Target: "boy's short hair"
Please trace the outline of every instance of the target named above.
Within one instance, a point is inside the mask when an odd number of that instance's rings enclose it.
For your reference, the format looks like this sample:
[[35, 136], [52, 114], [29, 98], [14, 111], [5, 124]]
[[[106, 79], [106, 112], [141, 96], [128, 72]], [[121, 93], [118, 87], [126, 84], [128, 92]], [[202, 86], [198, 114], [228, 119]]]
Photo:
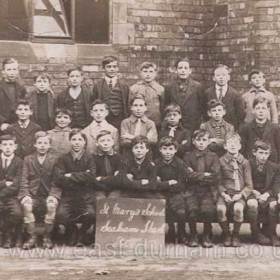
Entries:
[[218, 69], [222, 68], [228, 71], [228, 75], [229, 74], [231, 73], [231, 69], [227, 66], [224, 64], [220, 64], [216, 65], [216, 66], [214, 70], [214, 75], [215, 73], [215, 71]]
[[113, 62], [117, 61], [118, 63], [118, 58], [115, 56], [108, 55], [110, 56], [105, 56], [102, 61], [102, 66], [104, 69], [106, 65], [112, 62]]
[[64, 107], [59, 107], [61, 108], [57, 108], [55, 111], [55, 117], [59, 114], [64, 114], [69, 116], [70, 118], [71, 119], [72, 119], [73, 113], [72, 111]]
[[252, 69], [254, 70], [251, 70], [250, 74], [249, 72], [248, 80], [251, 81], [252, 76], [255, 74], [260, 74], [264, 76], [264, 74], [261, 70], [257, 69]]
[[264, 150], [268, 151], [266, 150], [271, 150], [271, 146], [270, 143], [265, 142], [258, 139], [259, 140], [256, 140], [253, 146], [253, 152], [257, 152], [258, 149]]
[[18, 62], [15, 58], [11, 57], [12, 58], [7, 58], [3, 60], [2, 65], [3, 69], [5, 69], [5, 65], [14, 63], [18, 63]]
[[182, 62], [188, 62], [190, 66], [190, 61], [188, 57], [182, 57], [184, 58], [179, 58], [177, 61], [176, 59], [175, 66], [177, 68], [179, 63]]
[[50, 83], [51, 81], [51, 79], [49, 74], [45, 72], [44, 72], [40, 74], [39, 74], [34, 77], [34, 82], [36, 82], [38, 78], [45, 79], [47, 79]]
[[198, 139], [199, 139], [205, 136], [209, 137], [209, 133], [204, 129], [197, 129], [199, 130], [195, 130], [192, 136], [192, 138], [193, 140]]
[[180, 114], [181, 114], [181, 108], [178, 104], [174, 103], [172, 103], [166, 107], [165, 110], [165, 115], [167, 115], [167, 114], [172, 112], [176, 112]]
[[212, 109], [217, 107], [218, 106], [222, 106], [225, 110], [225, 104], [221, 101], [217, 99], [211, 99], [207, 104], [207, 110], [210, 111]]
[[237, 139], [240, 143], [241, 142], [241, 138], [238, 133], [234, 132], [229, 132], [231, 133], [226, 134], [225, 138], [225, 142], [226, 144], [229, 140], [233, 139]]
[[139, 135], [132, 139], [131, 145], [132, 149], [135, 145], [140, 144], [145, 144], [147, 149], [150, 149], [150, 145], [149, 141], [147, 137], [142, 135]]
[[42, 137], [48, 137], [49, 139], [50, 144], [51, 142], [51, 138], [50, 138], [48, 133], [45, 131], [38, 131], [36, 132], [34, 138], [35, 136], [35, 144], [37, 140], [38, 139]]
[[17, 102], [16, 108], [18, 108], [20, 104], [21, 105], [29, 106], [31, 110], [33, 109], [32, 104], [28, 99], [19, 99]]
[[136, 94], [130, 101], [130, 106], [132, 106], [134, 102], [134, 101], [139, 99], [144, 101], [145, 106], [147, 106], [147, 103], [145, 97], [141, 94]]
[[178, 143], [173, 137], [169, 136], [164, 136], [164, 137], [160, 139], [159, 145], [159, 149], [163, 147], [164, 146], [168, 146], [166, 147], [173, 146], [174, 146], [177, 151], [178, 147]]
[[155, 63], [146, 61], [144, 62], [140, 65], [140, 71], [144, 70], [142, 69], [147, 69], [151, 67], [155, 69], [157, 72], [157, 65]]
[[11, 140], [15, 142], [15, 145], [17, 143], [16, 138], [15, 136], [8, 134], [0, 136], [0, 143], [1, 145], [3, 141], [10, 141]]
[[85, 133], [81, 131], [83, 130], [82, 129], [76, 128], [74, 128], [74, 130], [73, 128], [69, 134], [69, 140], [71, 140], [71, 138], [75, 135], [80, 134], [83, 138], [85, 141], [87, 146], [87, 138]]
[[262, 103], [266, 103], [268, 107], [270, 107], [270, 103], [269, 100], [262, 96], [257, 96], [253, 101], [253, 108], [255, 108], [258, 104]]
[[67, 71], [67, 76], [69, 77], [71, 73], [71, 72], [76, 71], [80, 71], [78, 72], [82, 73], [82, 68], [78, 66], [74, 66], [76, 67], [71, 68], [68, 70]]
[[96, 138], [97, 141], [102, 137], [107, 135], [111, 135], [112, 137], [113, 139], [113, 137], [110, 131], [106, 130], [101, 130], [98, 134]]
[[92, 110], [94, 106], [97, 105], [104, 105], [107, 111], [109, 109], [107, 104], [103, 101], [99, 99], [96, 99], [96, 100], [92, 102], [91, 107]]

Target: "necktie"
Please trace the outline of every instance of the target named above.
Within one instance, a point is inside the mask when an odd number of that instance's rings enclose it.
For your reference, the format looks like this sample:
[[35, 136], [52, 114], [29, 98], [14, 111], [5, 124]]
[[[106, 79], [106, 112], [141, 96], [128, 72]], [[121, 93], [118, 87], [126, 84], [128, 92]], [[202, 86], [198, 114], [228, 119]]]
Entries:
[[109, 157], [106, 153], [104, 156], [104, 163], [106, 175], [109, 176], [113, 175], [112, 168], [109, 158]]
[[235, 191], [239, 191], [241, 190], [240, 185], [239, 177], [238, 172], [238, 167], [237, 160], [235, 159], [232, 160], [232, 165], [234, 170], [233, 174], [233, 178], [235, 183]]
[[137, 136], [141, 134], [141, 119], [139, 118], [138, 117], [137, 122], [135, 129], [134, 135]]
[[6, 157], [4, 160], [4, 169], [6, 170], [8, 167], [8, 159]]
[[175, 133], [177, 126], [173, 127], [170, 126], [169, 128], [170, 128], [169, 134], [168, 135], [174, 138], [175, 134]]
[[114, 88], [113, 87], [113, 84], [112, 79], [110, 79], [109, 84], [110, 89]]
[[220, 101], [223, 97], [223, 89], [224, 88], [220, 87], [218, 93], [218, 98]]

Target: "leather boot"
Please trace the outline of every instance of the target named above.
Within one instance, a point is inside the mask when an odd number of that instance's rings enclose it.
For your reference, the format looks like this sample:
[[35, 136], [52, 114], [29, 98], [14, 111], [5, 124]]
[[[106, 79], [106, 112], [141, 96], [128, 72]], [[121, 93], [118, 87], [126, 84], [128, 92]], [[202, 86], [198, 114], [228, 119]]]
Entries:
[[277, 222], [273, 219], [271, 219], [269, 223], [269, 233], [272, 246], [279, 247], [280, 247], [280, 242], [276, 232]]
[[239, 234], [242, 223], [238, 222], [234, 222], [234, 227], [232, 237], [232, 244], [231, 242], [232, 247], [239, 247], [241, 244], [240, 245]]
[[185, 222], [178, 222], [178, 243], [181, 244], [187, 245], [188, 243], [188, 241], [186, 235], [185, 226]]
[[165, 236], [165, 243], [168, 244], [175, 244], [176, 235], [175, 231], [175, 227], [174, 223], [168, 223], [168, 230]]
[[270, 243], [269, 237], [268, 239], [260, 230], [257, 222], [254, 222], [250, 224], [251, 227], [252, 237], [255, 243], [257, 243], [261, 245], [269, 245]]
[[212, 227], [211, 223], [204, 223], [204, 230], [202, 238], [202, 246], [205, 248], [209, 248], [213, 247], [213, 244], [211, 240], [212, 232]]
[[44, 228], [45, 226], [45, 230], [43, 238], [43, 248], [46, 249], [52, 249], [54, 245], [53, 244], [51, 237], [52, 229], [53, 231], [53, 224], [49, 224], [45, 223]]
[[22, 249], [25, 250], [29, 250], [37, 246], [37, 237], [36, 232], [35, 223], [30, 223], [28, 224], [27, 225], [27, 230], [28, 237], [27, 241], [23, 244]]
[[223, 243], [225, 247], [230, 247], [231, 245], [231, 237], [229, 229], [229, 224], [226, 220], [226, 222], [220, 222], [219, 224], [222, 230], [223, 239]]
[[191, 220], [189, 221], [190, 233], [190, 239], [188, 243], [188, 246], [191, 247], [197, 247], [198, 245], [198, 238], [197, 233], [196, 222], [195, 220]]

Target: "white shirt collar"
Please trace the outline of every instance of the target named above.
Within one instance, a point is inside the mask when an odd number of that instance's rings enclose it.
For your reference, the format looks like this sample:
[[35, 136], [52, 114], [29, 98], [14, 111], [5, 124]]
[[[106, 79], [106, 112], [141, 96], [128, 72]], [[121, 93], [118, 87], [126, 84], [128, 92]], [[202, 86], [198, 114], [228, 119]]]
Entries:
[[224, 97], [225, 96], [228, 89], [228, 85], [220, 86], [219, 87], [216, 83], [216, 93], [220, 93], [220, 89], [222, 88], [222, 96]]
[[69, 89], [69, 94], [73, 99], [77, 99], [77, 98], [80, 94], [82, 90], [80, 86], [79, 88], [75, 89], [75, 90], [72, 88]]
[[20, 121], [19, 119], [18, 123], [20, 127], [23, 127], [24, 124], [24, 128], [27, 128], [30, 122], [30, 120], [28, 119], [24, 121]]
[[105, 79], [108, 85], [109, 85], [110, 81], [112, 81], [112, 86], [114, 87], [117, 82], [118, 77], [116, 76], [118, 75], [114, 76], [115, 77], [111, 78], [107, 76], [105, 76]]

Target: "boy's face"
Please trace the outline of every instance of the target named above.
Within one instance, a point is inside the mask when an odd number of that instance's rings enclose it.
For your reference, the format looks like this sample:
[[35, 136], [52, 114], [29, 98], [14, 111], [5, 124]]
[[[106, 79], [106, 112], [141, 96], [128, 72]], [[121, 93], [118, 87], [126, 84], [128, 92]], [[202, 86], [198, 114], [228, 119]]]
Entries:
[[229, 71], [227, 69], [223, 68], [217, 68], [214, 73], [213, 81], [219, 85], [219, 86], [223, 86], [227, 85], [228, 81], [229, 83], [230, 78]]
[[9, 157], [10, 156], [13, 154], [14, 154], [15, 150], [17, 149], [17, 145], [14, 140], [2, 140], [2, 143], [0, 144], [0, 148], [5, 156]]
[[268, 108], [269, 110], [267, 103], [263, 102], [265, 103], [259, 103], [255, 106], [253, 110], [256, 118], [257, 120], [262, 121], [266, 120], [268, 116]]
[[108, 111], [106, 108], [105, 104], [98, 104], [94, 105], [94, 106], [91, 111], [91, 115], [96, 122], [99, 123], [100, 123], [105, 120], [105, 119], [108, 115], [109, 112]]
[[231, 138], [227, 140], [224, 147], [228, 153], [234, 155], [238, 154], [240, 149], [241, 149], [241, 145], [240, 141], [236, 138]]
[[85, 139], [83, 138], [81, 134], [75, 134], [77, 135], [73, 135], [70, 140], [70, 143], [72, 147], [72, 149], [74, 152], [78, 152], [82, 151], [85, 147], [86, 143]]
[[41, 155], [45, 155], [49, 150], [51, 146], [50, 142], [50, 138], [47, 136], [43, 136], [45, 137], [41, 137], [37, 138], [36, 142], [35, 142], [34, 146], [36, 149], [37, 153]]
[[56, 116], [56, 117], [55, 121], [58, 126], [58, 127], [63, 128], [65, 128], [69, 126], [71, 122], [71, 119], [69, 115], [61, 113], [58, 113]]
[[177, 150], [174, 145], [170, 145], [172, 146], [162, 146], [160, 149], [161, 156], [162, 156], [165, 161], [167, 161], [167, 162], [172, 160], [177, 151]]
[[105, 65], [104, 69], [105, 75], [109, 77], [110, 78], [112, 78], [117, 75], [117, 74], [119, 70], [118, 65], [118, 61], [114, 61], [112, 62], [111, 62]]
[[148, 68], [143, 68], [140, 73], [141, 77], [144, 81], [148, 83], [154, 81], [157, 75], [157, 72], [155, 68], [154, 67], [150, 67]]
[[3, 73], [4, 78], [5, 76], [5, 81], [9, 82], [13, 82], [17, 79], [19, 72], [18, 65], [19, 64], [15, 62], [13, 63], [7, 64], [4, 66]]
[[204, 151], [207, 147], [209, 143], [209, 136], [207, 135], [205, 135], [201, 137], [198, 137], [192, 140], [193, 143], [197, 150], [202, 151]]
[[114, 140], [111, 134], [107, 134], [107, 135], [102, 136], [98, 139], [97, 144], [97, 145], [100, 149], [101, 151], [106, 152], [110, 152], [112, 149], [114, 145]]
[[45, 92], [49, 89], [50, 85], [50, 83], [48, 79], [46, 78], [44, 78], [38, 77], [36, 80], [35, 86], [38, 91], [41, 92]]
[[268, 159], [270, 155], [270, 149], [266, 150], [264, 150], [260, 148], [258, 148], [257, 151], [253, 151], [253, 155], [255, 156], [257, 161], [262, 164], [265, 164]]
[[224, 107], [220, 105], [218, 106], [214, 107], [216, 108], [211, 108], [210, 111], [208, 109], [208, 115], [213, 119], [216, 121], [221, 121], [223, 118], [226, 112], [225, 111]]
[[182, 80], [188, 79], [192, 71], [190, 67], [190, 64], [186, 61], [180, 61], [178, 64], [177, 69], [177, 73], [180, 79], [184, 79]]
[[73, 71], [69, 74], [68, 81], [71, 87], [76, 87], [81, 86], [82, 81], [83, 79], [81, 71], [75, 70]]
[[147, 110], [147, 106], [145, 105], [145, 101], [141, 99], [135, 99], [131, 107], [131, 111], [132, 113], [135, 117], [139, 118], [143, 117], [145, 113]]
[[166, 118], [165, 118], [167, 122], [170, 126], [176, 126], [178, 125], [181, 118], [182, 117], [180, 113], [175, 111], [173, 112], [169, 112], [166, 114]]
[[258, 73], [254, 74], [251, 76], [250, 83], [253, 87], [257, 88], [261, 88], [265, 83], [265, 79], [262, 73]]
[[23, 121], [28, 120], [33, 113], [29, 105], [19, 104], [15, 112], [19, 120]]
[[137, 160], [141, 160], [141, 159], [145, 158], [145, 157], [149, 150], [147, 147], [145, 143], [139, 143], [135, 145], [134, 145], [132, 149], [132, 152], [134, 156]]

